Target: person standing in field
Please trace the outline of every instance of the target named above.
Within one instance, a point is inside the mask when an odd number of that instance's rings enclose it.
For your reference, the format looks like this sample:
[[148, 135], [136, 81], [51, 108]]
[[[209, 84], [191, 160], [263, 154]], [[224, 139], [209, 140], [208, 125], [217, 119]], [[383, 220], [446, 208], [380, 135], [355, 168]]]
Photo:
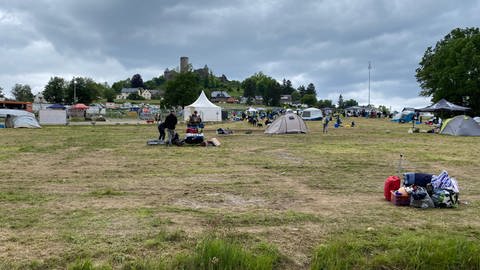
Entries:
[[175, 133], [175, 129], [177, 122], [177, 118], [175, 115], [173, 110], [171, 110], [169, 115], [166, 118], [164, 123], [166, 128], [168, 132], [168, 140], [167, 145], [172, 145], [172, 141], [174, 137]]
[[165, 139], [166, 134], [165, 131], [165, 122], [158, 121], [158, 130], [160, 135], [159, 136], [159, 140], [163, 143]]
[[323, 119], [323, 133], [327, 133], [328, 131], [328, 126], [329, 120], [328, 116], [325, 116]]

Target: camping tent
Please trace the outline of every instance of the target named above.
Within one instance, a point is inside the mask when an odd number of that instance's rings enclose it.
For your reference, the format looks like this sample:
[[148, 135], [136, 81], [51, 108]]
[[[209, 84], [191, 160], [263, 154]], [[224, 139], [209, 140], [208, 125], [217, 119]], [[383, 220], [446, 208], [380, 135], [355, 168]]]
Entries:
[[301, 115], [304, 120], [321, 120], [323, 116], [322, 112], [320, 109], [316, 108], [308, 108], [304, 110], [303, 111]]
[[265, 131], [266, 134], [276, 134], [297, 133], [307, 133], [308, 130], [304, 121], [301, 117], [296, 114], [292, 113], [287, 113], [284, 115], [279, 116], [273, 123], [271, 123]]
[[476, 122], [480, 124], [480, 117], [477, 116], [477, 117], [472, 118], [476, 121]]
[[399, 113], [394, 116], [390, 121], [402, 123], [407, 123], [413, 120], [415, 113], [413, 110], [414, 109], [407, 109], [407, 108], [403, 110]]
[[466, 112], [464, 111], [470, 110], [470, 108], [457, 105], [454, 104], [444, 99], [441, 99], [440, 101], [430, 106], [428, 106], [424, 108], [416, 109], [416, 111], [423, 112], [431, 112], [450, 111], [461, 111]]
[[[5, 118], [5, 126], [7, 127], [20, 128], [41, 128], [41, 127], [36, 119], [34, 114], [23, 110], [7, 109], [0, 109], [0, 118]], [[7, 120], [7, 119], [8, 114], [11, 118]]]
[[443, 125], [441, 129], [440, 134], [447, 134], [457, 136], [480, 136], [480, 125], [474, 120], [468, 116], [460, 115], [446, 120]]
[[218, 106], [209, 101], [203, 90], [200, 95], [195, 102], [189, 105], [184, 108], [184, 120], [188, 122], [190, 115], [192, 115], [194, 111], [198, 112], [203, 122], [204, 121], [222, 121], [221, 107]]

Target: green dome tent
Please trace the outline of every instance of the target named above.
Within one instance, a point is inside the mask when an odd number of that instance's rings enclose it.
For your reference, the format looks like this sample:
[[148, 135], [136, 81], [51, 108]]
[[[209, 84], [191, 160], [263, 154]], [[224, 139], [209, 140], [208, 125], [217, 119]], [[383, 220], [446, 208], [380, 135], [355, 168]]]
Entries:
[[479, 124], [469, 116], [460, 115], [446, 120], [443, 125], [441, 129], [440, 134], [447, 134], [457, 136], [480, 136], [480, 124]]

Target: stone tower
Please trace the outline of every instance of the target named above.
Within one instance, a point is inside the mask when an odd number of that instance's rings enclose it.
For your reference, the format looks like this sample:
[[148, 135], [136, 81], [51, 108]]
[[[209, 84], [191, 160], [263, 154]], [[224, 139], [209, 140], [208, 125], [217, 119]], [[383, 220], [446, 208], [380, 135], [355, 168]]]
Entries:
[[180, 57], [180, 71], [181, 73], [189, 71], [188, 70], [189, 65], [188, 61], [188, 57], [182, 56], [184, 57]]

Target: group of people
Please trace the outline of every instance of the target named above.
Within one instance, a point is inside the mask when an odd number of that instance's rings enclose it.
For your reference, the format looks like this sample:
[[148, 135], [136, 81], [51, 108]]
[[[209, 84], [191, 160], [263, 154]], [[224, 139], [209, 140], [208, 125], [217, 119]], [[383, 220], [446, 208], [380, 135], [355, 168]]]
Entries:
[[[158, 123], [159, 138], [160, 142], [164, 143], [167, 145], [172, 145], [176, 139], [178, 141], [178, 135], [175, 131], [178, 120], [173, 110], [172, 109], [163, 122], [159, 120]], [[188, 124], [190, 126], [198, 126], [203, 122], [197, 111], [193, 111], [195, 112], [190, 116]], [[165, 129], [168, 133], [168, 138], [166, 142], [165, 140], [166, 134]]]
[[[323, 133], [328, 133], [328, 125], [332, 118], [331, 116], [325, 116], [322, 121], [323, 127]], [[335, 127], [340, 127], [342, 123], [342, 122], [339, 115], [338, 116], [337, 114], [336, 119]], [[353, 127], [355, 127], [355, 123], [356, 122], [352, 121], [350, 126]]]

